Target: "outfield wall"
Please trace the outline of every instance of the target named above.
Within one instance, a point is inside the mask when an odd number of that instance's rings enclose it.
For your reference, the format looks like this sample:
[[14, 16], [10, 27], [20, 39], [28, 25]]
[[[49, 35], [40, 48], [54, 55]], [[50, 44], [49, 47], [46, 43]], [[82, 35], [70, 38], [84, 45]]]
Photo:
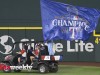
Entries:
[[[100, 61], [99, 57], [100, 59], [100, 53], [99, 55], [100, 51], [99, 53], [100, 44], [95, 44], [95, 36], [94, 38], [91, 34], [90, 40], [89, 38], [88, 40], [83, 42], [84, 41], [78, 40], [80, 41], [62, 41], [64, 40], [55, 41], [54, 44], [56, 48], [54, 48], [55, 55], [56, 54], [64, 55], [63, 56], [63, 61], [93, 61], [91, 62], [95, 61], [98, 62]], [[30, 40], [28, 41], [33, 40], [43, 40], [42, 35], [42, 31], [41, 29], [37, 30], [23, 30], [25, 29], [21, 30], [12, 30], [8, 29], [10, 30], [0, 30], [1, 31], [0, 36], [1, 43], [0, 44], [0, 54], [1, 60], [7, 55], [12, 54], [10, 53], [14, 50], [14, 55], [16, 55], [16, 53], [15, 52], [20, 51], [21, 47], [21, 45], [19, 44], [15, 45], [15, 47], [16, 48], [12, 49], [13, 45], [13, 42], [23, 41], [28, 40], [26, 41]]]
[[[43, 40], [42, 31], [42, 30], [43, 29], [39, 28], [34, 29], [34, 27], [41, 27], [41, 18], [40, 9], [39, 0], [6, 0], [1, 0], [0, 5], [0, 58], [1, 58], [0, 60], [3, 60], [5, 56], [11, 54], [12, 50], [13, 52], [12, 45], [13, 47], [13, 42], [17, 41], [30, 40]], [[69, 42], [71, 41], [61, 41], [63, 40], [56, 41], [54, 42], [56, 47], [54, 50], [55, 52], [55, 54], [59, 54], [63, 55], [63, 61], [81, 61], [96, 62], [100, 62], [100, 48], [99, 37], [98, 39], [96, 38], [100, 36], [94, 36], [92, 33], [91, 36], [87, 41], [82, 42], [81, 40], [79, 41], [75, 41]], [[97, 8], [100, 9], [100, 4], [99, 6], [100, 1], [96, 0], [79, 0], [81, 1], [73, 0], [54, 0], [57, 1], [72, 4], [80, 6], [89, 7]], [[18, 45], [20, 44], [16, 45], [14, 50], [14, 55], [16, 54], [15, 52], [18, 51], [20, 51], [20, 46]], [[99, 33], [100, 33], [100, 21], [96, 29], [96, 34]], [[23, 27], [20, 29], [15, 27]], [[10, 28], [13, 27], [15, 28]], [[31, 28], [28, 28], [29, 27]], [[80, 45], [81, 44], [83, 45]]]

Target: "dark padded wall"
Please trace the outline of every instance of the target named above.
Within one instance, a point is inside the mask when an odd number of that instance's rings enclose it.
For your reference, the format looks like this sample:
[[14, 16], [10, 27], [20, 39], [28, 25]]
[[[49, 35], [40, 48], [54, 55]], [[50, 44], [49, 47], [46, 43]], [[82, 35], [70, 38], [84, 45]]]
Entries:
[[6, 26], [10, 25], [8, 26], [13, 26], [28, 25], [41, 26], [41, 22], [40, 11], [40, 4], [39, 0], [0, 0], [0, 25]]

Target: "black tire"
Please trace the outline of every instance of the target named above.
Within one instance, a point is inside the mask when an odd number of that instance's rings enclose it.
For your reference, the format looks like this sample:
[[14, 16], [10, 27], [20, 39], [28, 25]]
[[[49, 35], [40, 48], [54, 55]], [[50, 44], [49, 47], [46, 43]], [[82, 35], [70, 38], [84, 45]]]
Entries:
[[14, 70], [14, 72], [21, 72], [21, 70]]
[[58, 70], [58, 65], [56, 64], [52, 67], [54, 68], [50, 68], [49, 71], [49, 72], [54, 73], [56, 73]]
[[42, 65], [39, 65], [38, 69], [40, 73], [47, 73], [48, 71], [48, 67], [44, 64], [40, 64]]
[[9, 63], [5, 63], [5, 66], [3, 68], [3, 72], [8, 73], [12, 72], [11, 71]]

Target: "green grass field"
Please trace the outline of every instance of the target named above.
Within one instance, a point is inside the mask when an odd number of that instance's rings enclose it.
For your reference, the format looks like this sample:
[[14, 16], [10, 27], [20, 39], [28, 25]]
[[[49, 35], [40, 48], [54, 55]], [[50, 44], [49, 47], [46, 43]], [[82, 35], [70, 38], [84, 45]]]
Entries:
[[[86, 66], [71, 66], [65, 65], [61, 65], [60, 64], [59, 69], [57, 73], [46, 73], [46, 75], [100, 75], [100, 67], [92, 67], [88, 66], [90, 67]], [[29, 71], [23, 71], [19, 73], [11, 72], [13, 73], [3, 73], [1, 70], [0, 75], [41, 75], [41, 74], [37, 72], [39, 71], [33, 71], [27, 72]]]

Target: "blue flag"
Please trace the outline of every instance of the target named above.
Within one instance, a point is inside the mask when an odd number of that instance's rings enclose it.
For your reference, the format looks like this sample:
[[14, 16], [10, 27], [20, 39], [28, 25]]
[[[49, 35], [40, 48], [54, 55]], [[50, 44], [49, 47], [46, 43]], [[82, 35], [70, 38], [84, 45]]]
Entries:
[[96, 26], [97, 26], [100, 15], [100, 11], [96, 9], [92, 8], [88, 8], [84, 7], [75, 6], [68, 4], [66, 4], [58, 2], [47, 0], [41, 0], [41, 12], [42, 20], [43, 34], [44, 40], [56, 40], [60, 39], [69, 40], [77, 40], [82, 39], [80, 40], [85, 40], [89, 38], [91, 31], [92, 33], [94, 29], [95, 31]]

